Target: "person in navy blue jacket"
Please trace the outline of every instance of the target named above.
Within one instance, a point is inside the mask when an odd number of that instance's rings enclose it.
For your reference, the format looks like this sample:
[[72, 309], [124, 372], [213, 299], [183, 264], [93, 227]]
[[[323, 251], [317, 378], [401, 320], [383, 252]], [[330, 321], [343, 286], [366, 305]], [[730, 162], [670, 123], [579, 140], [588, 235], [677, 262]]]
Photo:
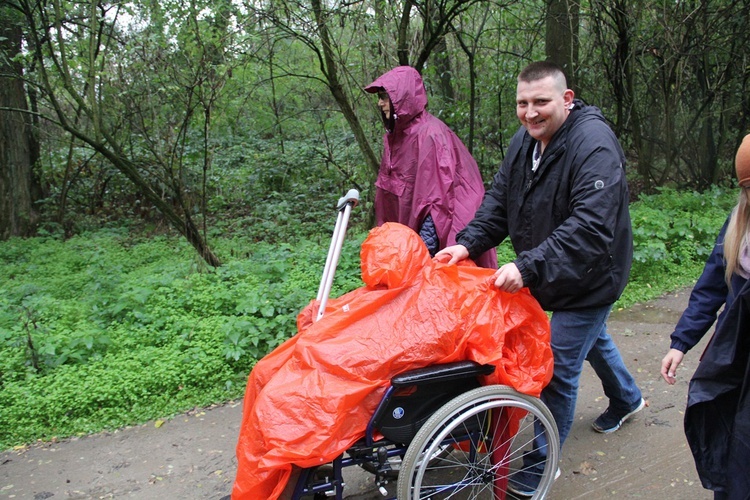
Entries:
[[[737, 178], [741, 188], [738, 202], [722, 228], [713, 250], [691, 294], [688, 305], [671, 336], [671, 347], [661, 364], [661, 374], [667, 383], [674, 384], [677, 370], [686, 352], [695, 346], [715, 322], [716, 329], [689, 384], [688, 399], [684, 422], [686, 437], [692, 451], [701, 483], [706, 489], [713, 490], [715, 500], [750, 499], [750, 335], [750, 283], [750, 152], [750, 134], [743, 139], [735, 159]], [[723, 312], [716, 318], [723, 305]]]
[[[737, 153], [735, 164], [739, 183], [742, 188], [738, 202], [721, 229], [712, 252], [706, 262], [702, 273], [691, 293], [688, 304], [671, 335], [670, 349], [661, 364], [661, 375], [668, 384], [675, 384], [676, 371], [683, 359], [685, 353], [695, 346], [715, 322], [720, 326], [734, 299], [735, 293], [741, 289], [750, 271], [750, 258], [747, 245], [750, 204], [750, 134], [744, 139]], [[717, 322], [717, 314], [723, 305], [724, 309]]]

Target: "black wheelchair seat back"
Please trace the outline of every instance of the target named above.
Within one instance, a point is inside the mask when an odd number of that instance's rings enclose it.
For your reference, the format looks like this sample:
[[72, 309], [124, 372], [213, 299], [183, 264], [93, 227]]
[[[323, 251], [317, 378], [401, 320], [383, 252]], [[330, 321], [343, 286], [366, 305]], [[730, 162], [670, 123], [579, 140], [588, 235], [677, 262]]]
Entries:
[[483, 365], [470, 361], [462, 361], [408, 371], [391, 379], [391, 385], [372, 420], [373, 426], [389, 440], [396, 443], [409, 444], [419, 430], [435, 411], [455, 397], [480, 386], [478, 376], [491, 374], [495, 370], [493, 365]]

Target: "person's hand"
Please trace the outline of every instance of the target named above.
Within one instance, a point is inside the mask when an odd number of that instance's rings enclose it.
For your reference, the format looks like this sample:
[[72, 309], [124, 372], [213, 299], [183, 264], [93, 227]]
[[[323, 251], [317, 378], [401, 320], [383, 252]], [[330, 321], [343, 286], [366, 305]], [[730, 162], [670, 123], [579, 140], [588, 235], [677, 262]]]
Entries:
[[676, 371], [683, 359], [684, 353], [677, 349], [672, 348], [663, 359], [661, 365], [661, 375], [668, 384], [673, 385], [676, 381]]
[[469, 258], [469, 251], [465, 246], [458, 244], [451, 246], [449, 246], [439, 251], [434, 258], [437, 262], [450, 264], [454, 264], [462, 260]]
[[511, 293], [515, 293], [523, 288], [523, 280], [520, 272], [516, 265], [512, 262], [503, 265], [498, 269], [493, 277], [495, 286], [501, 290]]

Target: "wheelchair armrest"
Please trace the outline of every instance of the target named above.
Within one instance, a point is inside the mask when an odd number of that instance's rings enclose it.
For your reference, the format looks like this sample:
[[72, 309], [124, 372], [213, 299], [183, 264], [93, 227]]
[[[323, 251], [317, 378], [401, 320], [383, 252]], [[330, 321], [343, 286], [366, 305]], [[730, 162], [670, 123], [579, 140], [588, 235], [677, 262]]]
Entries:
[[412, 370], [399, 374], [391, 379], [391, 386], [396, 388], [431, 383], [441, 382], [484, 375], [488, 375], [494, 372], [495, 366], [486, 364], [484, 365], [471, 361], [461, 361], [457, 362], [431, 366]]

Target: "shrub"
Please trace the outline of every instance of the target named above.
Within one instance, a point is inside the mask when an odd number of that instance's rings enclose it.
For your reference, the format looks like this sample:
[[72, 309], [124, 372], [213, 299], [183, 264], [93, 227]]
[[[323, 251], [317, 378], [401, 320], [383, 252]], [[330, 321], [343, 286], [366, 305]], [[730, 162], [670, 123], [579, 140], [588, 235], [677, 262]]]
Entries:
[[[229, 220], [224, 226], [236, 229], [213, 236], [214, 246], [226, 260], [222, 268], [206, 269], [182, 238], [163, 236], [145, 238], [122, 229], [104, 229], [63, 240], [51, 236], [28, 239], [12, 239], [0, 245], [0, 447], [112, 428], [167, 416], [193, 407], [241, 397], [248, 373], [256, 361], [296, 332], [296, 314], [316, 295], [329, 243], [332, 224], [296, 225], [293, 218], [268, 241], [259, 238], [259, 231], [245, 231]], [[617, 307], [623, 307], [691, 283], [696, 278], [720, 228], [737, 196], [714, 188], [702, 194], [667, 190], [641, 198], [630, 206], [634, 229], [634, 261], [630, 282]], [[361, 285], [358, 250], [366, 234], [354, 224], [346, 238], [331, 296], [338, 296]], [[508, 241], [497, 249], [501, 264], [515, 258]]]
[[617, 306], [626, 307], [636, 302], [650, 299], [674, 289], [692, 283], [701, 271], [706, 259], [711, 252], [720, 229], [738, 198], [735, 190], [727, 191], [714, 187], [702, 193], [691, 191], [681, 192], [663, 187], [656, 195], [643, 195], [630, 206], [634, 238], [633, 264], [628, 285]]

